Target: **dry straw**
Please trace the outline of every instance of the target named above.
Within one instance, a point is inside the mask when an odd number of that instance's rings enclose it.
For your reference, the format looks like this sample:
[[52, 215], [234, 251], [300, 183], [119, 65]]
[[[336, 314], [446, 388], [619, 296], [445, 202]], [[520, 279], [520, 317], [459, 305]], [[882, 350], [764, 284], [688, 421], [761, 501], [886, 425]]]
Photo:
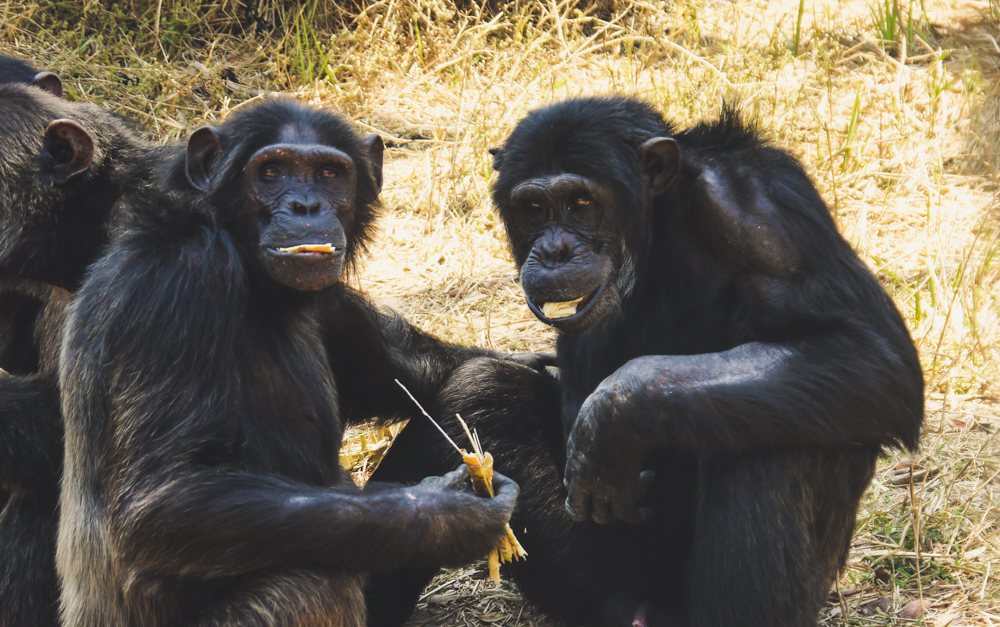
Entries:
[[[926, 625], [1000, 625], [998, 508], [997, 413], [998, 273], [997, 196], [1000, 162], [998, 5], [984, 0], [786, 0], [775, 2], [576, 0], [529, 2], [410, 0], [368, 2], [119, 0], [64, 0], [58, 3], [0, 0], [0, 51], [36, 59], [63, 74], [70, 96], [100, 103], [135, 120], [154, 139], [172, 138], [271, 92], [290, 92], [307, 101], [337, 108], [388, 142], [383, 233], [355, 281], [369, 293], [445, 339], [503, 350], [550, 349], [554, 335], [526, 312], [500, 226], [489, 204], [490, 162], [488, 152], [528, 109], [562, 97], [616, 91], [648, 98], [680, 125], [717, 113], [724, 98], [736, 98], [776, 143], [800, 156], [825, 196], [843, 232], [897, 301], [921, 350], [929, 391], [927, 426], [920, 454], [886, 456], [863, 503], [847, 570], [824, 615], [824, 624], [909, 624], [915, 608]], [[424, 600], [445, 608], [433, 621], [545, 622], [511, 592], [481, 592], [467, 571], [454, 571], [429, 590]], [[345, 449], [347, 461], [363, 476], [389, 444], [393, 431], [354, 432]]]

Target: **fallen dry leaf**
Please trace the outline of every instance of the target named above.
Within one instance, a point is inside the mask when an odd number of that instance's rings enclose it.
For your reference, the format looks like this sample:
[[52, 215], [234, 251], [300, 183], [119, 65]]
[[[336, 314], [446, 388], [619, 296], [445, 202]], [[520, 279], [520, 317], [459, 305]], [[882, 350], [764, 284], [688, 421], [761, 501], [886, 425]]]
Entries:
[[895, 470], [902, 470], [910, 468], [922, 468], [926, 466], [927, 460], [926, 458], [915, 458], [911, 457], [899, 461], [895, 466]]
[[886, 597], [883, 597], [866, 604], [859, 608], [858, 613], [861, 616], [873, 616], [881, 614], [887, 614], [891, 608], [891, 603], [890, 599]]
[[916, 619], [922, 616], [930, 607], [930, 602], [918, 599], [913, 599], [905, 604], [905, 605], [898, 615], [900, 618], [909, 619]]

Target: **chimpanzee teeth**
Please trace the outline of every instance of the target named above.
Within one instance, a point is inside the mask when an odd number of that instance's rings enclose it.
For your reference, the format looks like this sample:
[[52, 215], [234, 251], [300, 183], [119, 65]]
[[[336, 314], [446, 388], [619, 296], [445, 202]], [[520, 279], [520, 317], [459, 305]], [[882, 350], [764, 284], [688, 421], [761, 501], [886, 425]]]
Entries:
[[541, 309], [544, 316], [549, 319], [553, 320], [565, 318], [575, 315], [577, 312], [577, 305], [586, 298], [586, 295], [573, 300], [561, 302], [548, 302], [544, 303]]

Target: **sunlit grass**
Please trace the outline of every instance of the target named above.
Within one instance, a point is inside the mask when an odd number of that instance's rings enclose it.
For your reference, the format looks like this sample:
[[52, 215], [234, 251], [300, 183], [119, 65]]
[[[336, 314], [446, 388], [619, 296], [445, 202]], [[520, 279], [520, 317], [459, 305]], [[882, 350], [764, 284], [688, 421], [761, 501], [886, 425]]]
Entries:
[[[110, 6], [91, 0], [25, 3], [0, 0], [0, 50], [36, 59], [63, 74], [71, 97], [95, 101], [136, 120], [154, 140], [177, 137], [198, 124], [217, 121], [242, 104], [278, 91], [342, 110], [366, 132], [379, 132], [388, 143], [383, 231], [357, 282], [377, 298], [402, 310], [414, 322], [448, 340], [508, 350], [551, 348], [552, 333], [527, 314], [488, 191], [492, 173], [488, 148], [499, 143], [525, 111], [563, 97], [617, 91], [647, 98], [680, 126], [717, 114], [724, 99], [737, 100], [775, 142], [800, 157], [829, 204], [843, 233], [893, 296], [922, 353], [930, 401], [923, 451], [928, 482], [904, 485], [892, 482], [904, 454], [885, 459], [862, 506], [858, 539], [840, 589], [856, 591], [830, 606], [826, 624], [843, 625], [845, 607], [851, 624], [893, 624], [898, 618], [861, 617], [860, 608], [884, 596], [894, 613], [918, 595], [933, 601], [929, 624], [1000, 624], [995, 576], [1000, 568], [998, 532], [996, 408], [1000, 291], [997, 189], [1000, 175], [1000, 104], [997, 0], [942, 2], [895, 0], [696, 2], [546, 0], [539, 2], [456, 3], [449, 0], [383, 0], [379, 2], [178, 1], [124, 0]], [[361, 469], [386, 435], [380, 432], [354, 439], [346, 453]], [[886, 582], [875, 576], [879, 567], [892, 573]]]

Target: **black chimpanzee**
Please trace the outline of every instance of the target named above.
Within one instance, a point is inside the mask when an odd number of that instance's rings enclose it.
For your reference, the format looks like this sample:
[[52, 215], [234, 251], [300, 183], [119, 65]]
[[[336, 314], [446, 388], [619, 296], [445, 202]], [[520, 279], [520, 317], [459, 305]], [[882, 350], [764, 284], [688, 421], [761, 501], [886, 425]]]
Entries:
[[[15, 374], [33, 373], [44, 367], [41, 362], [52, 363], [58, 352], [58, 335], [44, 332], [51, 325], [46, 323], [38, 324], [41, 333], [35, 333], [36, 321], [52, 319], [46, 313], [48, 300], [59, 301], [58, 295], [53, 298], [47, 285], [39, 285], [32, 281], [24, 285], [17, 273], [0, 273], [0, 370]], [[62, 97], [62, 85], [58, 75], [49, 71], [40, 71], [21, 59], [0, 54], [0, 85], [9, 84], [34, 85], [58, 98]], [[0, 130], [0, 145], [5, 149], [5, 156], [0, 158], [0, 167], [20, 167], [24, 162], [16, 148], [16, 143], [22, 139], [16, 134], [24, 131], [13, 124], [9, 124]], [[6, 249], [15, 236], [15, 229], [4, 228], [2, 243]], [[10, 203], [0, 199], [0, 206], [4, 211], [4, 225], [9, 227], [10, 217], [7, 209]], [[5, 114], [9, 108], [15, 118], [21, 111], [15, 103], [4, 107]]]
[[62, 611], [66, 627], [117, 625], [362, 625], [365, 614], [361, 588], [364, 572], [420, 564], [460, 563], [484, 555], [501, 536], [514, 504], [518, 486], [501, 476], [497, 498], [482, 500], [465, 487], [459, 471], [409, 487], [369, 484], [363, 491], [355, 488], [337, 463], [344, 415], [391, 414], [397, 376], [426, 398], [460, 358], [482, 351], [439, 345], [396, 318], [387, 317], [338, 279], [368, 242], [381, 184], [382, 144], [377, 135], [362, 139], [341, 118], [284, 99], [238, 110], [219, 128], [203, 127], [191, 135], [185, 152], [172, 167], [167, 190], [189, 184], [203, 193], [136, 199], [127, 223], [81, 287], [68, 319], [59, 374], [67, 434], [57, 561], [63, 584]]
[[[874, 277], [838, 233], [830, 213], [799, 163], [787, 153], [769, 145], [729, 107], [718, 120], [677, 131], [646, 103], [618, 97], [574, 99], [537, 110], [521, 121], [495, 155], [494, 201], [505, 223], [529, 306], [539, 318], [557, 328], [560, 381], [516, 365], [482, 358], [458, 368], [433, 407], [456, 435], [455, 412], [476, 428], [499, 468], [522, 486], [512, 525], [530, 556], [508, 568], [525, 595], [553, 614], [575, 622], [616, 625], [815, 626], [818, 611], [847, 555], [858, 504], [884, 446], [916, 447], [923, 412], [922, 375], [915, 349], [900, 315]], [[410, 421], [375, 474], [380, 480], [406, 480], [441, 472], [447, 447], [425, 422]], [[413, 571], [408, 585], [423, 583]]]
[[21, 59], [5, 55], [0, 55], [0, 84], [13, 83], [19, 83], [33, 85], [51, 93], [57, 97], [62, 97], [63, 93], [62, 82], [58, 75], [50, 71], [39, 71], [26, 61]]
[[152, 180], [157, 149], [139, 140], [120, 119], [94, 105], [61, 101], [54, 73], [38, 73], [17, 59], [1, 58], [0, 79], [34, 76], [46, 77], [39, 88], [23, 84], [0, 84], [0, 237], [0, 370], [0, 432], [0, 626], [29, 627], [57, 625], [58, 587], [54, 563], [58, 485], [62, 459], [62, 427], [57, 380], [57, 366], [64, 314], [85, 270], [107, 243], [124, 196], [139, 192]]

